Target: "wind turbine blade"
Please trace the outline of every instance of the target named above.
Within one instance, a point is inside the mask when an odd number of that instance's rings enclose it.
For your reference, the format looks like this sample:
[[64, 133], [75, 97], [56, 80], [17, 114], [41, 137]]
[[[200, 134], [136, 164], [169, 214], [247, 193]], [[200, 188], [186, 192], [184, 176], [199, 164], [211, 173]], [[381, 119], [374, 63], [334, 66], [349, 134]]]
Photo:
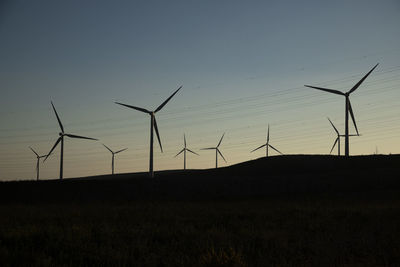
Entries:
[[339, 137], [338, 136], [335, 140], [335, 141], [330, 151], [330, 155], [331, 154], [334, 148], [338, 141]]
[[110, 148], [103, 144], [103, 146], [107, 149], [112, 153], [114, 153]]
[[189, 149], [186, 150], [188, 151], [199, 156], [199, 154]]
[[219, 155], [223, 158], [226, 163], [227, 163], [226, 159], [224, 157], [218, 148], [217, 147], [217, 151]]
[[268, 124], [267, 137], [267, 143], [269, 143], [269, 124]]
[[217, 146], [217, 149], [221, 143], [223, 138], [225, 134], [226, 133], [224, 133], [221, 138]]
[[32, 149], [34, 148], [29, 147], [36, 156], [39, 157], [38, 153], [34, 152], [36, 151]]
[[117, 102], [114, 103], [127, 107], [140, 111], [146, 113], [151, 114], [151, 112], [146, 109], [134, 106], [121, 103]]
[[268, 146], [274, 150], [282, 155], [284, 154], [282, 153], [271, 145], [269, 143]]
[[167, 103], [183, 86], [180, 86], [174, 93], [159, 106], [154, 112], [155, 113], [162, 109]]
[[260, 146], [250, 152], [251, 153], [267, 145], [268, 144], [264, 144]]
[[49, 153], [47, 154], [44, 160], [45, 162], [47, 159], [53, 151], [60, 141], [61, 141], [62, 137], [59, 137], [56, 142], [53, 146]]
[[64, 135], [69, 137], [72, 138], [83, 139], [94, 140], [98, 140], [98, 139], [87, 137], [81, 136], [70, 134], [64, 134]]
[[154, 115], [154, 127], [157, 137], [161, 150], [162, 153], [163, 151], [163, 150], [160, 138], [158, 129], [156, 119]]
[[348, 136], [352, 137], [357, 136], [363, 136], [360, 134], [349, 134]]
[[217, 148], [214, 147], [211, 147], [207, 148], [202, 148], [199, 150], [213, 150]]
[[350, 94], [356, 90], [361, 84], [370, 74], [379, 64], [378, 62], [362, 79], [348, 92]]
[[304, 86], [315, 89], [324, 91], [340, 95], [346, 95], [343, 92], [336, 90], [324, 88], [312, 86], [306, 85]]
[[186, 149], [187, 144], [186, 146], [186, 142], [185, 133], [184, 136], [184, 146]]
[[356, 123], [355, 119], [351, 105], [350, 100], [348, 101], [349, 107], [349, 111], [354, 125], [356, 130], [357, 134], [359, 134]]
[[61, 129], [62, 133], [64, 133], [64, 129], [60, 119], [56, 110], [52, 102], [51, 103], [52, 106], [58, 121], [59, 125]]
[[183, 153], [185, 149], [182, 149], [179, 153], [174, 156], [175, 157], [176, 157], [182, 153], [182, 151]]
[[339, 135], [340, 135], [339, 131], [337, 129], [334, 125], [329, 118], [328, 116], [328, 119], [330, 123], [334, 129], [338, 136]]
[[119, 150], [114, 153], [115, 154], [122, 152], [128, 149], [129, 148], [125, 148], [120, 150]]

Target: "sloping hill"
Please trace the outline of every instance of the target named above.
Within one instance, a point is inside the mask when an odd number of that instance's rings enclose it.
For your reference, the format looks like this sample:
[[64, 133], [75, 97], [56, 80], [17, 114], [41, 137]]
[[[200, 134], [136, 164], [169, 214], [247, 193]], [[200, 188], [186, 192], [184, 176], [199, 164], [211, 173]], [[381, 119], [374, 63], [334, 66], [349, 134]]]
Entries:
[[60, 180], [42, 181], [0, 182], [0, 202], [17, 202], [92, 201], [124, 201], [146, 199], [167, 199], [186, 200], [232, 198], [246, 198], [280, 196], [289, 197], [299, 195], [311, 195], [331, 193], [337, 194], [352, 193], [363, 194], [372, 193], [393, 194], [400, 190], [400, 155], [353, 156], [349, 158], [320, 155], [291, 155], [263, 158], [217, 169], [178, 171], [161, 171], [156, 173], [156, 178], [152, 179], [148, 177], [146, 173], [134, 173], [98, 176]]
[[295, 155], [263, 158], [220, 169], [157, 172], [156, 178], [150, 179], [145, 173], [110, 175], [71, 179], [46, 181], [0, 182], [0, 256], [2, 266], [349, 266], [400, 266], [400, 197], [399, 156], [362, 156], [345, 159], [332, 156], [318, 156]]

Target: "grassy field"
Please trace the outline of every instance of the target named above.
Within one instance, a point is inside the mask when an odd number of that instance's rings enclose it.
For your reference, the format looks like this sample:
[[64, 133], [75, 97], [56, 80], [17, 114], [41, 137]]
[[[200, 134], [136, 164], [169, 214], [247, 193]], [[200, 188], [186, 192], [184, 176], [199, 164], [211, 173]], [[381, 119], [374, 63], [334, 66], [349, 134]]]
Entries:
[[[79, 180], [52, 181], [39, 183], [29, 182], [0, 183], [0, 266], [400, 266], [400, 187], [397, 157], [392, 157], [385, 163], [365, 166], [366, 170], [359, 175], [357, 170], [346, 172], [342, 168], [329, 174], [304, 170], [300, 175], [289, 174], [268, 177], [248, 173], [243, 166], [235, 166], [215, 171], [203, 171], [186, 174], [174, 172], [159, 176], [158, 180], [150, 181], [144, 177], [129, 178], [124, 175], [114, 180], [105, 181], [104, 177]], [[197, 181], [205, 181], [200, 189]], [[356, 183], [364, 183], [357, 188]], [[265, 162], [248, 164], [265, 164]]]

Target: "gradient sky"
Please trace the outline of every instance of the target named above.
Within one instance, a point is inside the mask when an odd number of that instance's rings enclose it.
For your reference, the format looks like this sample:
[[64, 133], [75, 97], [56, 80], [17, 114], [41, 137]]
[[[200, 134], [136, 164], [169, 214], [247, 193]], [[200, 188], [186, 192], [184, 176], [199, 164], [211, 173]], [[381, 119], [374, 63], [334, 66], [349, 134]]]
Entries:
[[[64, 177], [73, 177], [110, 173], [111, 155], [100, 143], [105, 144], [115, 150], [129, 148], [116, 156], [116, 172], [148, 171], [150, 116], [112, 103], [116, 101], [155, 110], [180, 84], [185, 87], [156, 115], [164, 150], [163, 154], [155, 142], [155, 170], [183, 168], [182, 156], [174, 158], [183, 146], [183, 132], [187, 137], [188, 147], [201, 155], [188, 155], [188, 168], [207, 168], [215, 166], [213, 151], [198, 151], [203, 147], [215, 146], [222, 134], [227, 132], [220, 148], [229, 165], [263, 156], [266, 151], [248, 152], [265, 142], [267, 123], [271, 128], [271, 144], [286, 154], [328, 154], [336, 136], [328, 121], [329, 116], [340, 131], [344, 132], [344, 98], [304, 87], [308, 84], [347, 91], [379, 61], [379, 66], [350, 97], [361, 136], [351, 138], [350, 154], [400, 153], [400, 4], [399, 0], [367, 1], [223, 1], [4, 1], [0, 1], [0, 180], [34, 179], [36, 159], [29, 146], [44, 155], [48, 152], [58, 137], [59, 127], [49, 102], [53, 100], [67, 133], [100, 138], [99, 142], [65, 138]], [[41, 179], [57, 179], [59, 168], [59, 147], [41, 167]]]

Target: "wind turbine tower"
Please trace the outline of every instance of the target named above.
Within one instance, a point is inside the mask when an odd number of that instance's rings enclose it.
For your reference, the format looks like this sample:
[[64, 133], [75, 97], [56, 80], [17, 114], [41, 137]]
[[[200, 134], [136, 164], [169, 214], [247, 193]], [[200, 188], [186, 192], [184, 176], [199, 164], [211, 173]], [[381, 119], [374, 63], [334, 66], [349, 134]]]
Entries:
[[128, 149], [126, 148], [116, 151], [115, 152], [110, 149], [110, 148], [103, 144], [104, 147], [112, 153], [112, 162], [111, 167], [112, 165], [111, 169], [112, 167], [112, 174], [114, 174], [114, 162], [115, 154], [117, 154], [126, 150]]
[[61, 131], [59, 134], [59, 137], [50, 151], [45, 158], [44, 161], [46, 161], [48, 157], [60, 142], [61, 142], [60, 159], [60, 180], [63, 179], [63, 162], [64, 144], [64, 136], [70, 137], [71, 138], [82, 139], [95, 140], [99, 140], [97, 139], [88, 137], [80, 136], [72, 134], [68, 134], [64, 132], [64, 128], [59, 117], [57, 112], [52, 102], [51, 103], [51, 104], [57, 118]]
[[344, 96], [345, 98], [345, 156], [348, 157], [349, 155], [349, 122], [348, 124], [349, 118], [349, 112], [352, 119], [355, 128], [358, 135], [358, 130], [356, 124], [354, 116], [349, 97], [351, 93], [353, 93], [378, 65], [380, 63], [378, 63], [358, 82], [348, 91], [344, 93], [340, 91], [336, 90], [306, 85], [304, 86], [319, 90], [335, 94]]
[[[329, 118], [328, 119], [330, 123], [334, 129], [337, 135], [337, 138], [336, 138], [334, 143], [330, 151], [330, 155], [331, 154], [336, 144], [337, 144], [338, 150], [338, 156], [340, 156], [340, 137], [345, 137], [345, 135], [340, 135], [339, 131], [337, 129]], [[348, 136], [361, 136], [358, 134], [351, 134]]]
[[153, 134], [154, 130], [155, 130], [160, 147], [162, 153], [163, 152], [158, 129], [156, 121], [155, 114], [163, 108], [167, 103], [182, 87], [181, 85], [175, 92], [158, 107], [154, 111], [150, 111], [146, 109], [139, 107], [128, 105], [117, 102], [114, 103], [130, 108], [146, 113], [150, 115], [150, 150], [149, 169], [149, 173], [150, 177], [154, 177], [153, 164]]
[[282, 155], [283, 155], [282, 153], [271, 145], [270, 146], [269, 139], [269, 125], [268, 123], [268, 128], [267, 132], [266, 143], [258, 147], [250, 152], [251, 153], [259, 149], [260, 149], [265, 146], [266, 148], [266, 157], [268, 157], [269, 153], [269, 148], [270, 148], [274, 150]]
[[184, 155], [184, 170], [186, 170], [186, 153], [187, 151], [196, 155], [200, 155], [199, 154], [187, 148], [185, 134], [184, 135], [184, 148], [176, 155], [174, 156], [176, 157], [182, 153], [183, 151]]
[[219, 149], [219, 147], [222, 141], [225, 134], [226, 133], [224, 133], [221, 138], [217, 146], [215, 147], [204, 148], [201, 150], [215, 150], [216, 156], [216, 167], [214, 168], [218, 168], [218, 154], [223, 158], [225, 162], [227, 162], [223, 155]]
[[44, 155], [40, 156], [32, 147], [29, 147], [36, 156], [37, 158], [36, 168], [37, 176], [37, 182], [39, 179], [39, 171], [40, 163], [40, 159], [45, 157], [48, 155]]

